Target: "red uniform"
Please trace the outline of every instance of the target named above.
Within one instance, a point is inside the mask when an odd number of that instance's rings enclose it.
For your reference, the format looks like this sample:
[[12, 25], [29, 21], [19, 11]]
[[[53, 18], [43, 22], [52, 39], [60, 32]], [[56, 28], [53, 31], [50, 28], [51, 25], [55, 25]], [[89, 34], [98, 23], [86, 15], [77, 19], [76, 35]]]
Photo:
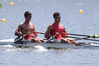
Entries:
[[39, 40], [41, 40], [37, 37], [33, 35], [35, 34], [29, 34], [25, 36], [23, 40], [23, 41], [27, 41], [31, 42], [32, 39]]
[[33, 32], [33, 34], [29, 34], [24, 37], [24, 39], [29, 40], [30, 39], [34, 39], [32, 38], [37, 39], [37, 37], [33, 35], [37, 35], [37, 32]]
[[60, 26], [58, 26], [54, 24], [52, 24], [53, 29], [50, 34], [52, 37], [53, 35], [55, 39], [60, 39], [64, 38], [63, 33], [64, 31], [65, 33], [64, 29], [65, 30], [64, 26], [60, 24], [58, 25]]
[[27, 40], [31, 39], [36, 38], [34, 35], [30, 34], [27, 35], [23, 38]]

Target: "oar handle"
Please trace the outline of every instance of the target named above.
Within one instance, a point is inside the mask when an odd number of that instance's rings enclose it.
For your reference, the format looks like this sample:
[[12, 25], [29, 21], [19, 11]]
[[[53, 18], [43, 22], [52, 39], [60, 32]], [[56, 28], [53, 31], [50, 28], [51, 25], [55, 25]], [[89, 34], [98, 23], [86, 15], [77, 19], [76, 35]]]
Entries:
[[9, 45], [13, 45], [13, 43], [15, 43], [20, 40], [22, 39], [27, 35], [29, 34], [24, 34], [26, 35], [20, 36], [21, 37], [17, 39], [12, 43]]

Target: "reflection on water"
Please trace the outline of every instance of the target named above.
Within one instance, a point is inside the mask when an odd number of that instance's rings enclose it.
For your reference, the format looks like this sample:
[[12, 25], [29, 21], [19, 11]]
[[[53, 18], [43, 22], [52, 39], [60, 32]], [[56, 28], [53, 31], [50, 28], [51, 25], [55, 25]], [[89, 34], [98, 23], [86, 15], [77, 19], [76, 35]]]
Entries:
[[[11, 66], [15, 64], [15, 65], [19, 65], [21, 64], [23, 66], [23, 65], [27, 66], [28, 64], [33, 65], [38, 65], [36, 66], [40, 65], [45, 66], [45, 65], [49, 66], [50, 64], [52, 65], [56, 65], [54, 66], [59, 65], [64, 65], [62, 66], [68, 65], [72, 66], [73, 65], [79, 65], [83, 66], [84, 65], [89, 65], [87, 66], [92, 65], [98, 65], [98, 58], [97, 60], [99, 53], [97, 53], [99, 50], [91, 49], [52, 49], [45, 51], [40, 51], [39, 49], [33, 48], [15, 48], [17, 47], [4, 48], [0, 47], [2, 50], [0, 50], [0, 57], [3, 59], [0, 61], [0, 65], [7, 65], [8, 63], [8, 66]], [[18, 61], [19, 59], [20, 61], [20, 62]], [[12, 62], [12, 64], [9, 63]], [[77, 60], [78, 59], [80, 60]]]

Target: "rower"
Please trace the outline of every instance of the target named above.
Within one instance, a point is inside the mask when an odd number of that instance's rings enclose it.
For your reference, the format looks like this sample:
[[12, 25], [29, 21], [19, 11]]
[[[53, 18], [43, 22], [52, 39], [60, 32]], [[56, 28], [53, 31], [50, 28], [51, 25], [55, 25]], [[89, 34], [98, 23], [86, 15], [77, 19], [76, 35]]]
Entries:
[[51, 37], [52, 36], [53, 36], [53, 40], [56, 44], [57, 42], [60, 43], [66, 43], [78, 45], [76, 44], [78, 43], [70, 38], [65, 37], [64, 32], [66, 35], [66, 32], [65, 27], [61, 24], [60, 23], [61, 17], [59, 12], [55, 12], [53, 15], [54, 19], [54, 23], [49, 25], [46, 31], [45, 36], [47, 38]]
[[19, 25], [15, 32], [15, 35], [19, 37], [22, 36], [23, 36], [23, 37], [22, 41], [29, 42], [34, 42], [39, 43], [44, 42], [44, 40], [40, 38], [37, 37], [37, 33], [33, 24], [31, 22], [30, 24], [31, 17], [32, 19], [32, 14], [28, 11], [27, 10], [24, 14], [25, 20], [22, 24], [19, 24]]

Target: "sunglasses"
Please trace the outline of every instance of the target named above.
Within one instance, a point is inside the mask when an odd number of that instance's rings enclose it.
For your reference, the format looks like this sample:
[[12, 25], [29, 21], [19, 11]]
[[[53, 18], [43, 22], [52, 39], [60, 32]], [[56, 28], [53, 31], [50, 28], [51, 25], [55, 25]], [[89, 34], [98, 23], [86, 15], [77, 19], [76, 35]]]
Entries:
[[27, 18], [31, 18], [33, 16], [29, 15], [28, 14]]
[[57, 16], [54, 18], [61, 19], [61, 16]]

